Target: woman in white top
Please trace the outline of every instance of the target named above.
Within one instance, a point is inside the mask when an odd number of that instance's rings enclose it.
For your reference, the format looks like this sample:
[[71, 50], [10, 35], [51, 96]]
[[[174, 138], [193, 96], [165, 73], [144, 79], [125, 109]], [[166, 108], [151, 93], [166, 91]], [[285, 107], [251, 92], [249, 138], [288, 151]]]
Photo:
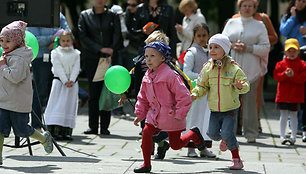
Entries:
[[202, 23], [206, 23], [206, 20], [200, 9], [198, 9], [198, 6], [195, 0], [182, 0], [179, 5], [179, 9], [185, 16], [183, 19], [182, 25], [178, 24], [176, 24], [177, 33], [178, 37], [182, 43], [180, 53], [182, 53], [182, 52], [190, 47], [193, 39], [193, 28], [194, 28], [196, 24]]
[[60, 46], [51, 52], [52, 71], [54, 75], [51, 91], [48, 102], [45, 112], [45, 121], [48, 128], [55, 139], [60, 140], [72, 140], [71, 136], [72, 130], [75, 126], [78, 106], [78, 85], [77, 78], [80, 71], [80, 51], [73, 48], [73, 36], [71, 32], [66, 30], [60, 35], [59, 42]]
[[245, 137], [249, 143], [255, 142], [258, 135], [258, 126], [257, 115], [256, 100], [257, 92], [256, 90], [259, 83], [259, 79], [265, 72], [267, 64], [268, 55], [270, 48], [269, 38], [268, 37], [266, 27], [262, 21], [255, 20], [252, 16], [256, 11], [258, 4], [257, 0], [238, 0], [238, 7], [241, 17], [229, 19], [229, 20], [226, 24], [222, 33], [228, 36], [232, 44], [232, 49], [230, 54], [237, 63], [241, 66], [245, 73], [250, 83], [250, 91], [246, 94], [243, 95], [242, 115], [243, 119], [243, 131]]

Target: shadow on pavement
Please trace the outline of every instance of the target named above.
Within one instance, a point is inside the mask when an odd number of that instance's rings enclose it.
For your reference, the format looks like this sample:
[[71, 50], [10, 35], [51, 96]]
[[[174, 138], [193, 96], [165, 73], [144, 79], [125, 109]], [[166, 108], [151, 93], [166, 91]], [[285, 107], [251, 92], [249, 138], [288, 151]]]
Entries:
[[60, 170], [61, 168], [55, 166], [57, 165], [45, 165], [43, 166], [26, 167], [8, 167], [4, 166], [0, 167], [1, 168], [9, 170], [12, 170], [17, 172], [28, 173], [54, 173], [55, 170]]
[[71, 157], [63, 156], [65, 157], [59, 156], [19, 156], [15, 155], [17, 156], [9, 156], [5, 157], [7, 158], [19, 161], [45, 161], [62, 162], [75, 162], [80, 163], [78, 162], [87, 163], [97, 163], [102, 160], [96, 158], [80, 157]]
[[108, 139], [115, 139], [130, 140], [138, 140], [142, 138], [139, 136], [124, 136], [113, 134], [109, 135], [97, 135], [101, 138]]

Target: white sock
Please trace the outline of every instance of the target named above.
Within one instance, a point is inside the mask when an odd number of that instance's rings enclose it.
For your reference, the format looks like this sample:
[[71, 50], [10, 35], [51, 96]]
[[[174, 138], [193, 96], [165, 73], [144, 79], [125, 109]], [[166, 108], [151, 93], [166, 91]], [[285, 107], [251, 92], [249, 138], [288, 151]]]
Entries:
[[280, 110], [280, 137], [284, 138], [286, 137], [285, 134], [287, 124], [288, 118], [288, 110]]
[[290, 115], [291, 124], [290, 122], [292, 132], [290, 137], [295, 140], [296, 138], [298, 124], [297, 111], [289, 111], [289, 117]]

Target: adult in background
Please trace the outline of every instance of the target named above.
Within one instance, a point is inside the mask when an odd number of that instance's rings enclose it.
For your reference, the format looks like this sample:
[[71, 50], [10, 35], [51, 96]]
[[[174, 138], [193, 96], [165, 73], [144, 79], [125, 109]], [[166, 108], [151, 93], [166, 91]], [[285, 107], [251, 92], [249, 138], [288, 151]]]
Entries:
[[265, 72], [266, 65], [265, 62], [267, 62], [270, 45], [265, 25], [260, 21], [254, 19], [253, 16], [257, 8], [258, 4], [256, 0], [238, 0], [237, 4], [241, 17], [229, 19], [229, 20], [226, 24], [222, 33], [228, 36], [232, 44], [230, 49], [232, 49], [230, 54], [237, 63], [241, 66], [245, 73], [250, 83], [250, 91], [246, 94], [242, 95], [243, 99], [242, 109], [243, 123], [243, 127], [244, 135], [247, 140], [247, 142], [251, 143], [255, 142], [258, 135], [257, 107], [256, 103], [257, 89], [259, 83], [259, 79]]
[[[271, 46], [275, 45], [278, 41], [278, 38], [277, 33], [276, 33], [272, 23], [268, 15], [264, 13], [260, 13], [258, 12], [253, 14], [253, 18], [264, 23], [268, 33], [269, 41]], [[259, 84], [257, 90], [257, 98], [256, 102], [257, 106], [258, 126], [258, 130], [260, 134], [262, 131], [261, 123], [260, 121], [261, 105], [264, 100], [263, 97], [263, 88], [265, 76], [265, 74], [267, 73], [263, 72], [263, 74], [260, 78]], [[240, 136], [242, 132], [241, 131], [242, 125], [237, 125], [237, 134], [240, 134]], [[240, 17], [240, 13], [233, 15], [232, 18], [235, 18]], [[267, 67], [266, 72], [268, 72], [268, 62], [264, 62], [267, 64], [265, 67]], [[238, 119], [238, 124], [240, 123], [240, 119]], [[274, 58], [272, 57], [272, 59], [276, 59]], [[275, 60], [272, 61], [275, 62]]]
[[174, 16], [173, 7], [166, 2], [166, 0], [148, 0], [141, 4], [137, 7], [137, 9], [134, 18], [135, 18], [135, 22], [131, 23], [134, 25], [129, 29], [132, 29], [128, 32], [132, 32], [138, 40], [139, 44], [138, 48], [139, 54], [143, 54], [144, 41], [154, 30], [154, 29], [150, 27], [144, 31], [143, 28], [148, 22], [153, 22], [159, 26], [155, 29], [155, 30], [159, 30], [164, 33], [168, 36], [170, 40], [170, 44], [169, 45], [171, 48], [171, 56], [176, 59], [176, 44], [177, 38], [175, 26], [175, 21]]
[[[99, 99], [101, 92], [102, 88], [104, 85], [104, 81], [92, 82], [97, 69], [100, 58], [105, 58], [106, 62], [110, 60], [109, 57], [116, 53], [116, 52], [122, 45], [122, 37], [121, 32], [120, 21], [119, 16], [107, 8], [106, 4], [107, 0], [94, 0], [94, 4], [93, 8], [88, 9], [81, 12], [78, 23], [79, 37], [84, 49], [82, 53], [85, 59], [84, 61], [84, 65], [88, 80], [89, 86], [88, 114], [89, 116], [89, 129], [84, 132], [86, 134], [97, 134], [99, 126], [99, 116], [100, 118], [100, 133], [105, 135], [109, 135], [110, 133], [108, 129], [110, 123], [111, 115], [111, 111], [107, 111], [103, 110], [99, 111]], [[116, 60], [112, 57], [112, 64], [116, 64]]]
[[193, 28], [194, 28], [196, 24], [205, 23], [206, 25], [206, 20], [200, 9], [198, 9], [198, 6], [195, 0], [182, 0], [179, 5], [179, 9], [185, 16], [182, 21], [182, 25], [178, 24], [177, 23], [175, 27], [177, 31], [177, 35], [180, 41], [182, 42], [181, 47], [180, 53], [192, 46], [191, 45], [193, 40]]
[[125, 38], [128, 42], [128, 44], [125, 48], [125, 56], [123, 65], [129, 70], [134, 66], [134, 63], [132, 59], [138, 55], [138, 49], [140, 44], [136, 36], [131, 32], [135, 26], [134, 21], [135, 23], [135, 16], [137, 8], [137, 7], [140, 3], [140, 0], [128, 0], [128, 5], [126, 10], [124, 14], [125, 23], [127, 28], [127, 32], [126, 33]]
[[293, 38], [297, 39], [300, 45], [301, 46], [302, 46], [306, 45], [306, 18], [306, 10], [305, 12], [306, 1], [304, 0], [291, 0], [286, 11], [281, 20], [280, 29], [280, 33], [288, 39]]
[[58, 30], [62, 29], [71, 31], [67, 23], [64, 15], [60, 12], [60, 28], [31, 27], [27, 27], [27, 30], [33, 34], [37, 38], [39, 45], [39, 51], [36, 58], [31, 62], [32, 66], [33, 76], [33, 100], [31, 116], [32, 122], [32, 126], [36, 129], [41, 129], [42, 110], [42, 106], [46, 106], [48, 97], [51, 89], [52, 81], [53, 76], [51, 70], [52, 65], [50, 59], [50, 53], [54, 46], [54, 39], [59, 35]]

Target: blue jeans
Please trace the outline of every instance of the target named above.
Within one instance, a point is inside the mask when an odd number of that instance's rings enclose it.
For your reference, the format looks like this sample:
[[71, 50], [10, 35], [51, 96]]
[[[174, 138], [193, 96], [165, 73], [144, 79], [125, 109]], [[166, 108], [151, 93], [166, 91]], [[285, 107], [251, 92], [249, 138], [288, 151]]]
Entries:
[[2, 134], [6, 137], [8, 137], [10, 133], [12, 126], [15, 135], [21, 137], [28, 137], [34, 134], [34, 128], [29, 125], [28, 126], [29, 120], [29, 113], [23, 113], [0, 109], [0, 134]]
[[222, 139], [225, 141], [229, 150], [233, 150], [238, 149], [239, 145], [235, 136], [234, 130], [235, 122], [238, 113], [238, 109], [235, 109], [230, 111], [224, 112], [211, 112], [210, 120], [208, 129], [207, 134], [212, 140], [218, 141]]

